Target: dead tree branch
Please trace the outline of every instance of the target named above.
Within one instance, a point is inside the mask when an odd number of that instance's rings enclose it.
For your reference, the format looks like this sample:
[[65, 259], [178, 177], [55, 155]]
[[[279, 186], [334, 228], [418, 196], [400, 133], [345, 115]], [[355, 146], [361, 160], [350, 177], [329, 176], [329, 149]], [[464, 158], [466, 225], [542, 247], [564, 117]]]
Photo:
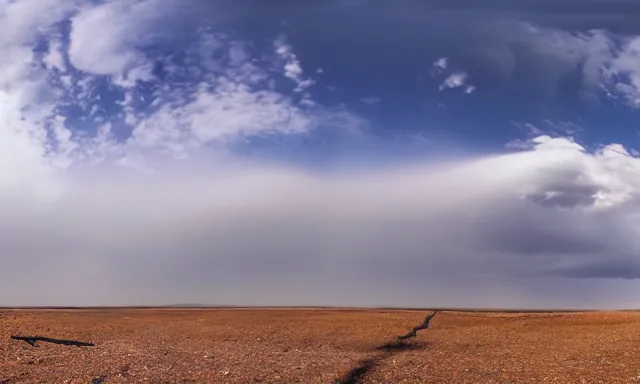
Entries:
[[93, 343], [84, 342], [72, 340], [58, 339], [51, 338], [38, 336], [11, 336], [12, 339], [18, 340], [22, 340], [28, 343], [33, 346], [38, 347], [37, 342], [39, 341], [52, 343], [65, 345], [72, 346], [94, 346]]

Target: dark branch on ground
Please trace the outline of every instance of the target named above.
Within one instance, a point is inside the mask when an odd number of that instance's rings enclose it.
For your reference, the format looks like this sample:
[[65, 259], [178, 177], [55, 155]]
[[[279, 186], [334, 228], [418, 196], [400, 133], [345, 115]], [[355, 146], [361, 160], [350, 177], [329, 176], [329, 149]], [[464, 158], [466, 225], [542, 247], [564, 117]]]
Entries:
[[11, 336], [12, 339], [18, 340], [22, 340], [28, 343], [33, 346], [38, 347], [37, 342], [39, 341], [52, 343], [65, 345], [72, 346], [94, 346], [93, 343], [84, 342], [72, 340], [58, 339], [51, 338], [38, 336]]
[[417, 331], [425, 329], [427, 329], [431, 320], [438, 312], [439, 311], [434, 311], [433, 313], [427, 316], [426, 317], [422, 324], [419, 325], [415, 327], [408, 333], [404, 335], [400, 336], [398, 336], [398, 339], [402, 340], [410, 338], [416, 337], [417, 333]]

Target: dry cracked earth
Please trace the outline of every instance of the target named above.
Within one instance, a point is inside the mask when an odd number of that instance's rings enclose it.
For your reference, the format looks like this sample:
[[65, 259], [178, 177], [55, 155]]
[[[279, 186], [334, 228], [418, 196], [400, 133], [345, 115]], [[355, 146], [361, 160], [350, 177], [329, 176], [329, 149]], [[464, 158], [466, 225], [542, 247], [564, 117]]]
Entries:
[[[640, 312], [541, 313], [469, 312], [443, 311], [428, 319], [432, 311], [304, 309], [117, 309], [49, 310], [0, 310], [0, 383], [300, 383], [640, 383]], [[56, 343], [57, 339], [86, 342], [94, 346], [65, 345]], [[28, 338], [34, 336], [54, 338], [37, 341]], [[23, 340], [12, 336], [28, 337]]]

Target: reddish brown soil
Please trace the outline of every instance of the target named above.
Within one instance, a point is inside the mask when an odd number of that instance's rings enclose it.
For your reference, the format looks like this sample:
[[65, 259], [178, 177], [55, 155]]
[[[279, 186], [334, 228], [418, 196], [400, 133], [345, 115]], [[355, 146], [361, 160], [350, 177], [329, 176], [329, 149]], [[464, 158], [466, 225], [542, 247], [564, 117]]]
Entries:
[[[264, 309], [238, 310], [115, 309], [108, 310], [0, 310], [0, 383], [337, 383], [579, 383], [640, 383], [640, 313], [621, 312], [529, 314], [441, 312], [431, 322], [431, 326], [403, 344], [397, 343], [396, 336], [405, 333], [420, 323], [429, 312], [381, 310], [340, 310]], [[95, 347], [76, 347], [39, 342], [39, 348], [22, 341], [10, 339], [11, 335], [34, 335], [93, 342]]]

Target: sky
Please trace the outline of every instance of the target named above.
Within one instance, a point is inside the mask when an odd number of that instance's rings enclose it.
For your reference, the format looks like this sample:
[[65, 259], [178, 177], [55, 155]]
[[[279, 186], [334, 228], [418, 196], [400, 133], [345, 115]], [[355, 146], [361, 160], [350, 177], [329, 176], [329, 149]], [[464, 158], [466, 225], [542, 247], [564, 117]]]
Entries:
[[221, 305], [293, 305], [557, 308], [640, 308], [640, 152], [637, 112], [640, 102], [640, 6], [632, 0], [425, 0], [276, 0], [268, 2], [253, 0], [0, 0], [0, 259], [0, 306], [164, 305], [182, 303]]

